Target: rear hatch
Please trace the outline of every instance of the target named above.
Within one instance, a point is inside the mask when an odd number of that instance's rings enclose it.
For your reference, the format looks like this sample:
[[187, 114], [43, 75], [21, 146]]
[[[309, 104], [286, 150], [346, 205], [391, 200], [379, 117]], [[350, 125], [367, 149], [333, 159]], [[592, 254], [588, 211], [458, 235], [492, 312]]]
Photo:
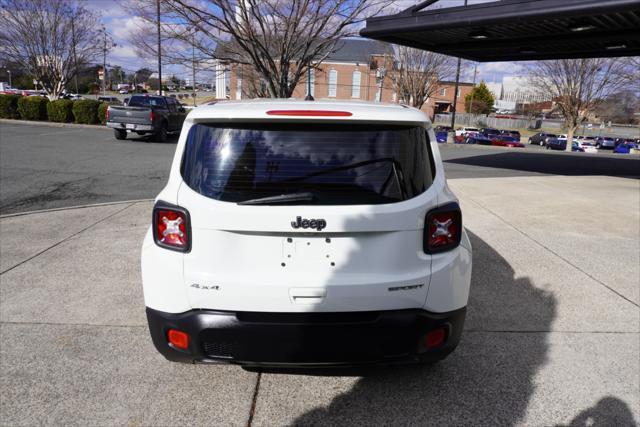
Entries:
[[424, 306], [429, 284], [430, 257], [423, 252], [422, 231], [425, 213], [436, 204], [436, 194], [432, 184], [433, 163], [425, 128], [412, 126], [341, 123], [283, 123], [194, 124], [189, 130], [181, 170], [184, 181], [179, 190], [178, 203], [191, 213], [192, 249], [184, 257], [185, 286], [193, 308], [245, 311], [357, 311], [417, 308]]

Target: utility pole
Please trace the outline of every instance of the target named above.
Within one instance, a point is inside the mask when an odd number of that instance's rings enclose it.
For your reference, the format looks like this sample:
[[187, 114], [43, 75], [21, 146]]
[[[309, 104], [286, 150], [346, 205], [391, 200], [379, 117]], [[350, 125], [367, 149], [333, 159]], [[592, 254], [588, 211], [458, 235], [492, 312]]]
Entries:
[[102, 88], [103, 96], [106, 95], [106, 80], [107, 76], [106, 69], [106, 61], [107, 43], [106, 30], [104, 26], [102, 27], [103, 37], [103, 75]]
[[162, 73], [161, 44], [161, 40], [160, 9], [160, 0], [156, 0], [157, 10], [157, 34], [158, 56], [158, 72], [159, 90], [159, 94], [161, 97], [163, 93], [162, 88]]
[[78, 93], [78, 73], [79, 73], [76, 53], [76, 49], [75, 28], [74, 19], [71, 19], [72, 38], [73, 50], [74, 61], [75, 71], [74, 73], [75, 91], [76, 96]]
[[469, 108], [469, 113], [473, 113], [474, 92], [476, 81], [477, 67], [477, 63], [475, 66], [474, 64], [474, 70], [473, 85], [471, 93], [471, 96]]
[[314, 97], [312, 96], [311, 79], [311, 66], [309, 65], [307, 72], [307, 92], [308, 92], [305, 98], [305, 101], [314, 101]]
[[[456, 116], [457, 102], [459, 87], [459, 81], [461, 65], [461, 58], [458, 58], [455, 84], [454, 93], [453, 107], [451, 123], [451, 127], [455, 132], [455, 120]], [[467, 0], [465, 0], [464, 5], [466, 8], [467, 4]]]
[[8, 78], [9, 82], [7, 83], [9, 83], [9, 87], [13, 88], [12, 84], [11, 69], [10, 71], [7, 67]]
[[196, 105], [196, 75], [195, 54], [195, 28], [193, 28], [192, 37], [192, 85], [193, 91], [192, 95], [193, 99], [193, 104], [195, 108]]

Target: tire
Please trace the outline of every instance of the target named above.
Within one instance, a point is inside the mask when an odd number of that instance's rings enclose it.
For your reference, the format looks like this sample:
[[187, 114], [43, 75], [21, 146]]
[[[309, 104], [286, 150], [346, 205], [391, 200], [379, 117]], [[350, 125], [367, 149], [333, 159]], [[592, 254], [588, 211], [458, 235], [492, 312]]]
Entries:
[[596, 144], [596, 148], [599, 149], [601, 148], [600, 144]]
[[540, 146], [544, 146], [544, 144], [545, 146], [544, 141], [541, 140], [539, 143]]
[[547, 148], [545, 149], [550, 150], [550, 147], [548, 146], [545, 147]]
[[159, 142], [166, 142], [167, 138], [167, 124], [166, 122], [162, 122], [162, 123], [159, 130], [154, 134], [155, 140]]
[[125, 140], [127, 136], [127, 134], [126, 130], [116, 129], [114, 129], [114, 133], [115, 139], [120, 140]]

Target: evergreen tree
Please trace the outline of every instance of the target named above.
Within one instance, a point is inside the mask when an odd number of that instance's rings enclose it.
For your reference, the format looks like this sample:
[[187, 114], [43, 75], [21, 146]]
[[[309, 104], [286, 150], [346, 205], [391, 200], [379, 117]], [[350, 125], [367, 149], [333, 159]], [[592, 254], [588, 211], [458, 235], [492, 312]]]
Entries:
[[473, 88], [471, 92], [465, 96], [465, 112], [477, 114], [490, 114], [495, 101], [493, 96], [484, 82], [482, 80], [479, 85]]

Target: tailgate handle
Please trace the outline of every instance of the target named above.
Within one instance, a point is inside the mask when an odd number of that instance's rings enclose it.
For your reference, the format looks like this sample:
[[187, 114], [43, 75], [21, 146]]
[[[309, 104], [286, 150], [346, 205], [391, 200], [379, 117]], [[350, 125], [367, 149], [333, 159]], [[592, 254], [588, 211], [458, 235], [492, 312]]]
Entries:
[[302, 304], [316, 304], [321, 303], [324, 299], [326, 295], [326, 288], [290, 288], [289, 291], [290, 298], [293, 303]]

